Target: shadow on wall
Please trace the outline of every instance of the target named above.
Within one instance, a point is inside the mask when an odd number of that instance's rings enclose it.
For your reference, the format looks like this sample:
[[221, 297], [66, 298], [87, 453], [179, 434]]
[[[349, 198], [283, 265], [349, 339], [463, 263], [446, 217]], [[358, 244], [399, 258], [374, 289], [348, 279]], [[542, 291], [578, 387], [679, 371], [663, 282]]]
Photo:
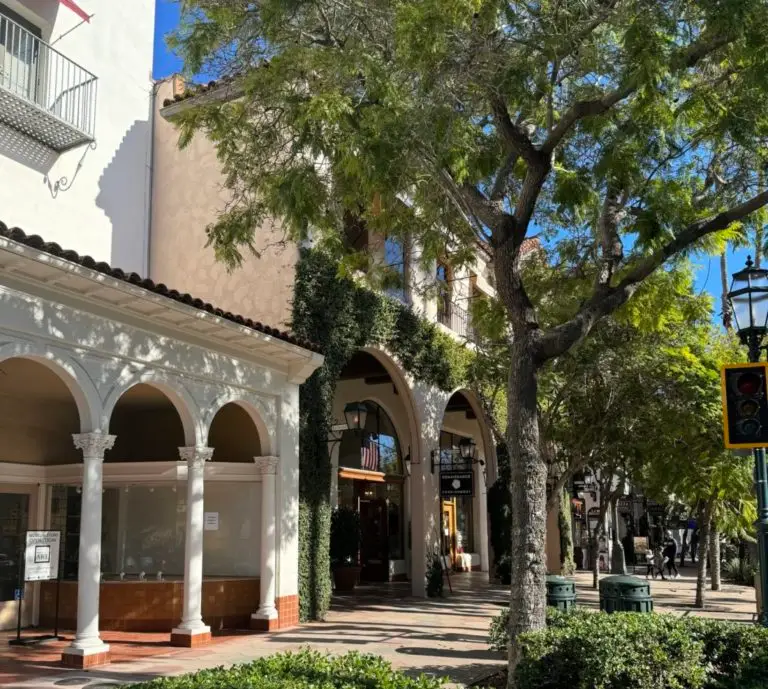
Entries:
[[0, 123], [0, 155], [15, 161], [37, 172], [47, 175], [58, 158], [58, 154], [45, 145], [7, 125]]
[[99, 180], [99, 190], [95, 203], [108, 216], [112, 227], [110, 264], [123, 270], [146, 274], [145, 266], [147, 255], [147, 211], [148, 196], [147, 177], [149, 169], [150, 124], [148, 120], [136, 120], [128, 130]]

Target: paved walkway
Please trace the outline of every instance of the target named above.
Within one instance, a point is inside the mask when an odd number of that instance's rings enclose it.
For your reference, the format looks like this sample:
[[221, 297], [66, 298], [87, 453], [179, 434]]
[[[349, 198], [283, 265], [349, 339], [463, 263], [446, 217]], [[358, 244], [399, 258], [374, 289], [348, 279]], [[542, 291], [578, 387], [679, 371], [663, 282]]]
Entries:
[[[484, 575], [477, 573], [452, 576], [454, 592], [439, 600], [407, 598], [409, 585], [393, 585], [385, 589], [359, 589], [354, 596], [336, 598], [326, 622], [310, 624], [269, 635], [242, 634], [219, 637], [210, 646], [192, 651], [172, 648], [167, 644], [167, 635], [104, 634], [105, 640], [112, 645], [113, 663], [103, 669], [86, 672], [62, 669], [57, 662], [63, 642], [23, 649], [10, 649], [0, 634], [0, 686], [22, 689], [48, 689], [65, 686], [95, 689], [164, 675], [191, 672], [201, 668], [245, 662], [261, 656], [307, 646], [323, 651], [342, 653], [352, 650], [384, 656], [395, 666], [413, 674], [426, 673], [449, 677], [454, 683], [467, 684], [490, 674], [503, 662], [502, 656], [488, 651], [488, 627], [491, 619], [507, 601], [506, 588], [483, 583]], [[685, 570], [681, 579], [666, 582], [652, 581], [652, 589], [657, 611], [678, 614], [700, 614], [745, 622], [751, 621], [755, 606], [753, 589], [725, 584], [721, 592], [709, 594], [708, 608], [703, 612], [694, 609], [695, 571]], [[579, 605], [598, 608], [598, 593], [591, 588], [591, 574], [579, 573], [576, 578]]]

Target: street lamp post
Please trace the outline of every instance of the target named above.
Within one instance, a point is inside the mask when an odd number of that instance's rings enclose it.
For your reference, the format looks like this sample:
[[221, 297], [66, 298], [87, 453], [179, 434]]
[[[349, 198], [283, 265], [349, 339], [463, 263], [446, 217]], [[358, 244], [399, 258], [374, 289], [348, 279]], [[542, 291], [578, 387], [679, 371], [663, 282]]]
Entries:
[[[755, 267], [749, 256], [745, 268], [733, 275], [733, 280], [728, 298], [731, 305], [736, 326], [741, 341], [748, 349], [748, 358], [750, 362], [759, 362], [765, 336], [768, 331], [768, 270]], [[758, 505], [758, 519], [757, 524], [762, 608], [759, 612], [761, 625], [768, 628], [768, 613], [766, 609], [766, 596], [768, 592], [768, 470], [764, 448], [754, 448], [756, 490]]]

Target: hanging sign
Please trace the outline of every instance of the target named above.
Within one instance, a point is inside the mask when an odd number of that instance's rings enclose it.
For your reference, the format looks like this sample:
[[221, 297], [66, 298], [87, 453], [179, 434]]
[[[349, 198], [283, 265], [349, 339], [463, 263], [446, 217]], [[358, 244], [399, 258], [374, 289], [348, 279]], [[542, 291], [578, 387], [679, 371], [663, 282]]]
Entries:
[[26, 536], [25, 563], [24, 581], [44, 581], [58, 578], [59, 565], [60, 531], [27, 531]]
[[440, 471], [440, 493], [443, 498], [470, 496], [474, 496], [474, 475], [472, 471]]

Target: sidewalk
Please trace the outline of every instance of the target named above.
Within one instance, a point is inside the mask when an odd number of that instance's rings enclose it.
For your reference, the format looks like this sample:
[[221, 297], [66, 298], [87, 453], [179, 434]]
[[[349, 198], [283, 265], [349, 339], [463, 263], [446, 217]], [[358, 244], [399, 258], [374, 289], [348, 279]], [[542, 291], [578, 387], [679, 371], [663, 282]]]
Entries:
[[203, 668], [246, 662], [265, 655], [310, 646], [316, 650], [342, 654], [352, 650], [383, 656], [396, 667], [415, 674], [425, 673], [448, 677], [455, 683], [468, 683], [490, 674], [502, 661], [499, 654], [488, 651], [488, 629], [491, 619], [505, 603], [508, 595], [505, 587], [490, 586], [482, 581], [487, 575], [475, 573], [451, 575], [454, 593], [437, 600], [398, 597], [398, 587], [393, 587], [394, 596], [366, 595], [365, 589], [355, 596], [337, 597], [325, 622], [309, 624], [267, 635], [249, 634], [216, 640], [209, 646], [195, 650], [177, 649], [167, 646], [167, 635], [104, 635], [106, 642], [112, 643], [113, 661], [109, 666], [87, 672], [64, 669], [56, 665], [58, 654], [52, 646], [24, 650], [23, 656], [10, 661], [6, 647], [0, 649], [0, 686], [22, 689], [49, 689], [66, 686], [94, 689], [150, 679], [157, 676], [190, 672]]
[[[87, 672], [62, 669], [56, 661], [65, 642], [28, 649], [9, 649], [4, 637], [0, 635], [0, 686], [22, 689], [50, 689], [63, 686], [99, 689], [158, 676], [191, 672], [203, 668], [247, 662], [257, 657], [307, 646], [332, 653], [343, 653], [354, 650], [383, 656], [396, 667], [413, 674], [425, 673], [448, 677], [453, 683], [468, 684], [487, 676], [503, 663], [502, 655], [488, 651], [488, 629], [491, 618], [499, 612], [509, 599], [506, 587], [486, 584], [484, 573], [452, 575], [453, 592], [440, 599], [416, 599], [407, 597], [408, 586], [397, 585], [376, 589], [360, 589], [353, 595], [337, 598], [325, 622], [309, 624], [267, 635], [245, 633], [217, 637], [210, 646], [193, 650], [170, 648], [166, 634], [104, 634], [105, 640], [112, 645], [113, 663], [105, 668]], [[724, 584], [721, 592], [707, 591], [707, 607], [703, 611], [693, 608], [695, 592], [695, 569], [685, 569], [680, 579], [668, 581], [651, 580], [651, 590], [657, 612], [702, 615], [742, 622], [751, 622], [755, 607], [755, 589]], [[599, 608], [598, 592], [591, 588], [592, 574], [580, 571], [576, 576], [578, 605]]]
[[[659, 578], [648, 580], [651, 586], [651, 594], [654, 600], [654, 608], [655, 612], [701, 616], [739, 622], [751, 623], [756, 612], [756, 601], [754, 587], [737, 586], [723, 581], [720, 592], [709, 591], [710, 583], [708, 579], [705, 600], [705, 608], [701, 610], [694, 607], [697, 571], [692, 566], [680, 569], [681, 578], [663, 581]], [[577, 598], [579, 605], [588, 607], [599, 608], [599, 591], [592, 589], [592, 572], [578, 572], [576, 576]], [[639, 578], [645, 580], [645, 575], [635, 574]]]

